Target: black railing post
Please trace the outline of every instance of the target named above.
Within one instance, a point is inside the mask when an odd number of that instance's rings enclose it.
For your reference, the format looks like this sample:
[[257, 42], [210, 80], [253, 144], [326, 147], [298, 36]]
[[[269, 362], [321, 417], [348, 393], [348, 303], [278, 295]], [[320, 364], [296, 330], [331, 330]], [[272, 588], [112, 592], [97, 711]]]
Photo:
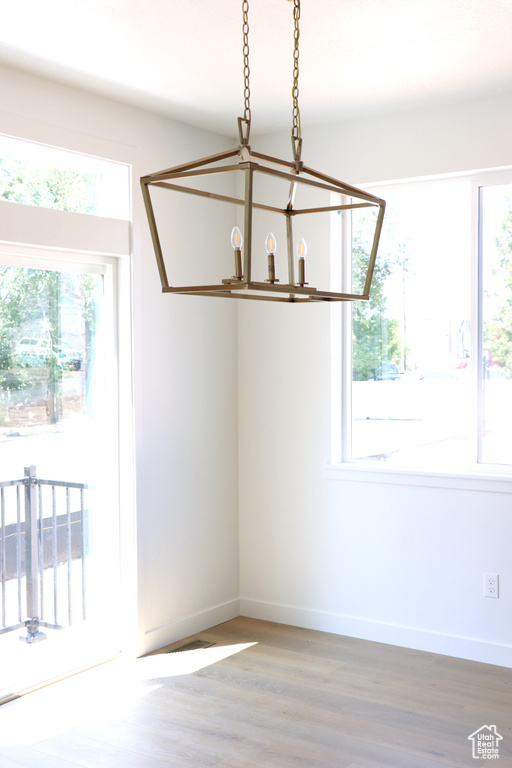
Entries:
[[26, 614], [29, 618], [24, 622], [27, 629], [27, 635], [19, 638], [29, 643], [33, 643], [46, 639], [46, 634], [39, 630], [40, 617], [39, 612], [39, 550], [38, 531], [36, 479], [36, 468], [33, 464], [24, 468], [25, 482], [25, 549], [26, 597], [27, 603]]

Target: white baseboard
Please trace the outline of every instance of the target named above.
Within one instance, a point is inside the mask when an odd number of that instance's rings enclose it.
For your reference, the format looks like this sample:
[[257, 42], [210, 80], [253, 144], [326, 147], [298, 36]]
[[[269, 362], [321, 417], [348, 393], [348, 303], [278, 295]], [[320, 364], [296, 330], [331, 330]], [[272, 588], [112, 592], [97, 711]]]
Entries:
[[483, 640], [446, 634], [420, 629], [374, 621], [356, 617], [256, 600], [240, 598], [240, 615], [280, 623], [388, 644], [475, 661], [512, 668], [512, 645], [499, 644]]
[[147, 653], [241, 615], [249, 617], [388, 644], [480, 662], [512, 668], [512, 646], [477, 639], [446, 634], [339, 614], [245, 598], [232, 600], [180, 618], [145, 633], [143, 653]]
[[239, 616], [239, 599], [234, 599], [198, 612], [181, 617], [172, 622], [150, 630], [145, 633], [143, 653], [147, 653], [214, 626]]

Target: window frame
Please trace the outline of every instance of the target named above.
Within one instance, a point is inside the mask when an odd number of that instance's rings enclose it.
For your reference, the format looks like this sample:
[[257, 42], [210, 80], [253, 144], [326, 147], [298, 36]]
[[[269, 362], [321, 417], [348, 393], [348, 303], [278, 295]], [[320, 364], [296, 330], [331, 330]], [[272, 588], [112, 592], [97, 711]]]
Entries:
[[[456, 469], [389, 466], [384, 462], [369, 463], [361, 459], [352, 459], [352, 309], [350, 301], [331, 307], [331, 462], [326, 468], [327, 476], [333, 479], [347, 479], [358, 481], [454, 488], [494, 490], [500, 492], [512, 492], [512, 465], [481, 463], [481, 457], [483, 405], [482, 366], [476, 364], [483, 352], [482, 304], [483, 300], [482, 263], [481, 187], [512, 184], [512, 166], [503, 168], [382, 182], [361, 185], [386, 198], [383, 187], [458, 181], [467, 180], [471, 185], [470, 277], [470, 325], [477, 328], [477, 333], [472, 333], [470, 341], [470, 377], [472, 396], [471, 442], [475, 461], [468, 464], [463, 471]], [[351, 278], [352, 229], [350, 212], [344, 211], [340, 217], [331, 214], [331, 278], [336, 290], [349, 290]]]
[[32, 254], [36, 258], [69, 257], [76, 256], [78, 261], [112, 265], [115, 346], [116, 356], [117, 439], [116, 452], [118, 467], [117, 493], [120, 543], [120, 609], [130, 630], [120, 636], [122, 653], [133, 656], [137, 646], [137, 624], [140, 611], [137, 602], [137, 550], [135, 453], [134, 379], [133, 356], [133, 297], [134, 243], [133, 180], [141, 175], [133, 170], [138, 161], [132, 150], [127, 153], [126, 145], [72, 131], [62, 132], [57, 142], [55, 132], [50, 137], [37, 121], [21, 121], [4, 112], [4, 127], [0, 135], [33, 144], [43, 145], [65, 152], [127, 167], [127, 218], [108, 218], [98, 214], [78, 213], [11, 202], [0, 197], [0, 216], [2, 223], [0, 251], [11, 256]]
[[[117, 478], [120, 472], [119, 459], [120, 429], [119, 406], [120, 397], [119, 388], [119, 292], [118, 259], [112, 256], [50, 248], [41, 248], [0, 242], [0, 265], [20, 268], [29, 265], [31, 269], [38, 269], [61, 272], [76, 272], [103, 276], [106, 326], [107, 330], [105, 359], [108, 366], [105, 378], [107, 384], [105, 410], [111, 415], [109, 429], [112, 434], [112, 444], [114, 448], [114, 468]], [[119, 503], [117, 491], [115, 503], [118, 517]]]
[[[7, 158], [15, 156], [18, 161], [30, 164], [30, 160], [36, 159], [32, 170], [37, 171], [46, 168], [48, 169], [77, 172], [93, 175], [99, 180], [94, 199], [95, 210], [87, 212], [74, 211], [52, 205], [44, 205], [40, 202], [23, 202], [0, 197], [5, 202], [30, 208], [71, 213], [122, 222], [130, 222], [132, 218], [131, 203], [132, 170], [131, 165], [125, 162], [39, 141], [0, 131], [0, 157], [4, 147], [7, 151]], [[123, 170], [126, 174], [126, 184], [120, 183], [120, 174]], [[116, 200], [116, 205], [112, 207], [112, 200]]]

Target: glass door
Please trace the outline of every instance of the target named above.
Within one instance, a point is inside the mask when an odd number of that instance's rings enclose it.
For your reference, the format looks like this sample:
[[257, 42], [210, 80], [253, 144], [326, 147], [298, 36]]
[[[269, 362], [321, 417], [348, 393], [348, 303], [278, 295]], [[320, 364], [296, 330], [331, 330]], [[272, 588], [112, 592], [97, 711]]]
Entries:
[[0, 262], [0, 698], [119, 653], [119, 574], [118, 453], [116, 335], [114, 303], [115, 260], [82, 263], [73, 259], [5, 257]]

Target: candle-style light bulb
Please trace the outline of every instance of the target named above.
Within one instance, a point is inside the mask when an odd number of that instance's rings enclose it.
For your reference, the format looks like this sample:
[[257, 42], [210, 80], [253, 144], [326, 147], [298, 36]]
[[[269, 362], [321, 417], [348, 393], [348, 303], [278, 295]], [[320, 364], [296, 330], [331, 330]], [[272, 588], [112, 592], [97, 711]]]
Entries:
[[243, 238], [239, 228], [236, 226], [232, 229], [231, 236], [231, 244], [234, 250], [235, 266], [235, 273], [234, 278], [238, 280], [242, 280], [243, 276], [241, 255], [241, 251], [243, 243]]
[[276, 248], [277, 250], [277, 245], [275, 237], [272, 232], [269, 232], [266, 238], [265, 246], [266, 248], [267, 254], [275, 254]]
[[265, 242], [265, 246], [268, 256], [268, 282], [272, 283], [276, 283], [275, 272], [275, 262], [274, 255], [277, 248], [276, 238], [272, 232], [269, 232], [266, 238]]
[[231, 244], [234, 250], [241, 250], [243, 243], [243, 238], [239, 228], [236, 226], [232, 229], [231, 236]]
[[302, 236], [298, 241], [296, 250], [298, 258], [304, 258], [307, 254], [307, 246], [306, 242]]
[[307, 253], [307, 248], [306, 241], [301, 237], [297, 243], [296, 252], [298, 259], [298, 285], [303, 287], [307, 284], [305, 280], [305, 257]]

